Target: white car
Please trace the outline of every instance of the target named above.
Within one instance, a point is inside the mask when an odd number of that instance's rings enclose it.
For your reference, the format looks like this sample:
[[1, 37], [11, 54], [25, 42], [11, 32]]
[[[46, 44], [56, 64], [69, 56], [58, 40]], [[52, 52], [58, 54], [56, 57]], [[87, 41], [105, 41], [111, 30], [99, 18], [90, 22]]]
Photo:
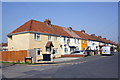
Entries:
[[87, 56], [87, 52], [83, 50], [79, 51], [75, 51], [70, 54], [77, 54], [84, 55], [86, 57]]
[[102, 48], [102, 54], [100, 55], [114, 55], [114, 48], [109, 46], [105, 46], [103, 47]]

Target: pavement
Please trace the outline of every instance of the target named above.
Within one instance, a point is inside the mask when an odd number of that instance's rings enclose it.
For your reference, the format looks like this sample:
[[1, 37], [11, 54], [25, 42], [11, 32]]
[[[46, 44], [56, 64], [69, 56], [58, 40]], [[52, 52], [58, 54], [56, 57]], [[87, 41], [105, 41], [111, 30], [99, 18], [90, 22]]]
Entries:
[[70, 61], [82, 58], [83, 57], [65, 57], [61, 58], [58, 58], [54, 59], [54, 62], [63, 62]]
[[[61, 63], [65, 63], [69, 61], [78, 60], [76, 59], [84, 58], [82, 57], [64, 57], [62, 58], [58, 58], [54, 59], [54, 62], [49, 61], [51, 62], [45, 61], [41, 61], [41, 63], [32, 64], [36, 66], [37, 65], [42, 65], [40, 66], [46, 65], [44, 66], [48, 65], [52, 64], [50, 65], [55, 64], [53, 65]], [[26, 65], [28, 64], [19, 64], [5, 63], [1, 63], [0, 69], [3, 68], [4, 68], [16, 65]], [[29, 66], [30, 65], [28, 65], [28, 66]]]
[[26, 65], [16, 64], [12, 66], [8, 66], [3, 68], [2, 71], [3, 69], [2, 75], [3, 73], [4, 78], [118, 78], [118, 53], [114, 53], [116, 54], [113, 56], [101, 56], [99, 55], [84, 57], [85, 58], [81, 58], [77, 59], [79, 58], [72, 59], [74, 58], [69, 59], [65, 58], [67, 59], [63, 58], [67, 61], [64, 62], [64, 60], [61, 60], [62, 58], [58, 60], [59, 59], [55, 59], [61, 62], [57, 62], [54, 64], [42, 64]]
[[65, 62], [75, 60], [82, 58], [84, 57], [62, 57], [60, 58], [51, 59], [51, 61], [42, 61], [37, 64], [53, 64]]

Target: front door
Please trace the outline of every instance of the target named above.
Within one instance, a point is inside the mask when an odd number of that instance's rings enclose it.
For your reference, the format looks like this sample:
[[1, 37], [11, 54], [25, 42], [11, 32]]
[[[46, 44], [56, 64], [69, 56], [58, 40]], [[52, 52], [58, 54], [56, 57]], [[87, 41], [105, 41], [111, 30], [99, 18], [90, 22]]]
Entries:
[[51, 56], [50, 58], [51, 54], [43, 54], [43, 61], [51, 61]]

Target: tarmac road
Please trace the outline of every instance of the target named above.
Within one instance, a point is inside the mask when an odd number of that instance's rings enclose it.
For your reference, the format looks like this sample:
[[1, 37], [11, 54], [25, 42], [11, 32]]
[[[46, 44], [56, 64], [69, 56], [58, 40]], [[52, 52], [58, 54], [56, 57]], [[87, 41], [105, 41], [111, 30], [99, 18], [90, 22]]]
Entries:
[[114, 53], [116, 54], [112, 56], [102, 56], [98, 55], [92, 56], [87, 57], [78, 59], [76, 60], [69, 61], [53, 64], [44, 64], [28, 65], [16, 64], [16, 65], [4, 67], [2, 70], [3, 76], [6, 78], [118, 78], [118, 53]]

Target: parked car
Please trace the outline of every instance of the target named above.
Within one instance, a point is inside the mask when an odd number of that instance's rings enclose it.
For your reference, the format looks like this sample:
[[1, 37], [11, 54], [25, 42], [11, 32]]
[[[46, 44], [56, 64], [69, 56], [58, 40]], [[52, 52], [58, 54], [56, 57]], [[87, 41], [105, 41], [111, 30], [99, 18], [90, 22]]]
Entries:
[[102, 54], [100, 55], [114, 55], [114, 48], [110, 46], [105, 46], [103, 47], [102, 48]]
[[87, 56], [91, 56], [95, 55], [94, 52], [94, 50], [85, 50], [85, 51], [87, 54]]
[[70, 54], [79, 54], [84, 56], [85, 58], [87, 56], [87, 52], [85, 50], [81, 50], [79, 51], [75, 51]]

